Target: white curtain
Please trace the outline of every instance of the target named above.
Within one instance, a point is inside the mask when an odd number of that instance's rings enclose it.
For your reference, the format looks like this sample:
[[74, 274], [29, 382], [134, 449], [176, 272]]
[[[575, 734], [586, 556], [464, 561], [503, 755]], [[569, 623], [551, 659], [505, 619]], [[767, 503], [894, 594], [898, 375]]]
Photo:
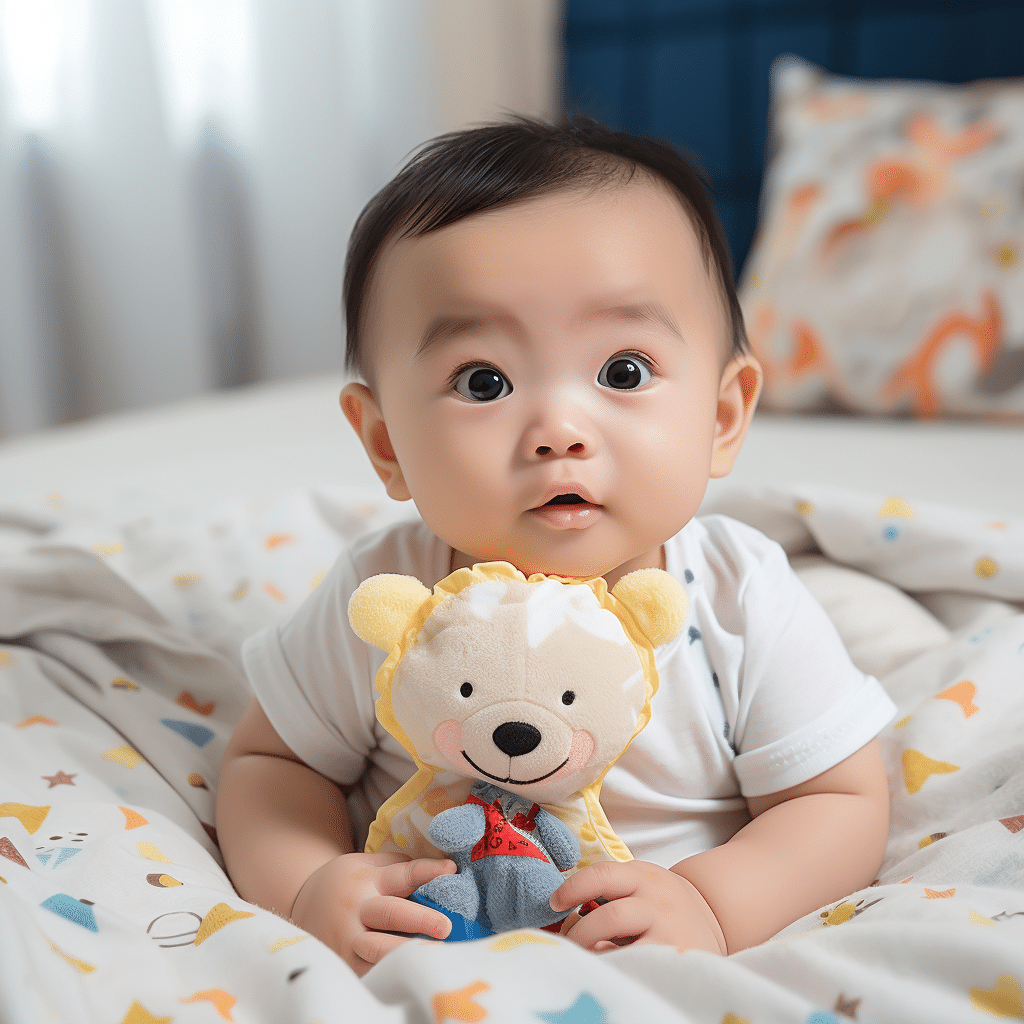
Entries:
[[283, 379], [339, 367], [342, 361], [341, 275], [348, 232], [363, 203], [397, 170], [411, 149], [437, 133], [514, 110], [550, 116], [558, 105], [559, 0], [0, 0], [0, 437], [64, 421], [157, 403], [255, 381]]

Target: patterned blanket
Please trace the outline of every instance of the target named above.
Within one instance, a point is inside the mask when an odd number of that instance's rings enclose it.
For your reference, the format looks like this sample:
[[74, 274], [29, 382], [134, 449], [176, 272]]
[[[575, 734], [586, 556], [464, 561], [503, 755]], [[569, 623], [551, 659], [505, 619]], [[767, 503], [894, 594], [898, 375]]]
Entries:
[[[213, 827], [213, 793], [227, 736], [250, 696], [231, 659], [215, 652], [145, 599], [129, 576], [81, 547], [56, 544], [26, 548], [0, 560], [0, 1023], [139, 1024], [234, 1021], [557, 1022], [763, 1024], [770, 1022], [956, 1022], [1024, 1019], [1024, 614], [1024, 524], [898, 498], [807, 487], [739, 495], [728, 510], [775, 535], [792, 553], [813, 552], [915, 596], [946, 619], [940, 638], [882, 676], [900, 711], [881, 737], [890, 772], [893, 817], [887, 856], [874, 885], [800, 919], [769, 942], [727, 958], [640, 944], [596, 957], [548, 933], [529, 931], [455, 945], [409, 942], [359, 981], [332, 951], [288, 922], [236, 896], [222, 868]], [[855, 604], [847, 619], [878, 612]], [[900, 630], [898, 614], [885, 629]]]

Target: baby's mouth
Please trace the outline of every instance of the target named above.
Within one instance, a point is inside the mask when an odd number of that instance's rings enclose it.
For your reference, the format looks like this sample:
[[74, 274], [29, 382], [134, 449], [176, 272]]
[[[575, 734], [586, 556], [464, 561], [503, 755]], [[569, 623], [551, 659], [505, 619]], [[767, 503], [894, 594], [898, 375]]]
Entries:
[[594, 523], [603, 512], [603, 506], [589, 501], [576, 492], [565, 492], [556, 495], [532, 510], [535, 515], [556, 529], [584, 529]]

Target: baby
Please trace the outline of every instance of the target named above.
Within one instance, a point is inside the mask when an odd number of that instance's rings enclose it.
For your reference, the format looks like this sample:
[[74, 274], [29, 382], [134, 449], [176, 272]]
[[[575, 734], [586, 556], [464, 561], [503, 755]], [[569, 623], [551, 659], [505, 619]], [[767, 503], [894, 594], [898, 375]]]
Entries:
[[446, 135], [430, 143], [367, 205], [353, 230], [345, 276], [349, 366], [365, 381], [344, 387], [341, 405], [392, 499], [414, 501], [423, 521], [400, 524], [355, 542], [290, 622], [249, 639], [242, 654], [255, 697], [230, 741], [219, 786], [216, 824], [228, 870], [241, 896], [289, 918], [333, 948], [360, 974], [414, 934], [447, 936], [447, 918], [404, 897], [454, 863], [360, 852], [376, 810], [414, 771], [413, 761], [374, 718], [374, 677], [385, 656], [352, 634], [345, 611], [352, 591], [368, 576], [385, 572], [413, 575], [430, 587], [458, 567], [505, 559], [523, 571], [617, 580], [632, 570], [660, 566], [686, 586], [692, 611], [682, 636], [656, 652], [660, 683], [652, 721], [607, 775], [601, 798], [610, 822], [637, 859], [584, 867], [562, 884], [550, 901], [561, 912], [602, 896], [609, 901], [584, 917], [570, 915], [562, 934], [596, 952], [630, 939], [727, 954], [759, 943], [799, 917], [868, 884], [882, 861], [888, 828], [888, 791], [876, 737], [895, 710], [879, 683], [854, 668], [829, 620], [792, 573], [782, 549], [755, 530], [723, 516], [694, 519], [710, 478], [728, 474], [748, 430], [762, 375], [747, 346], [723, 232], [699, 178], [671, 147], [574, 116], [555, 126], [523, 118]]

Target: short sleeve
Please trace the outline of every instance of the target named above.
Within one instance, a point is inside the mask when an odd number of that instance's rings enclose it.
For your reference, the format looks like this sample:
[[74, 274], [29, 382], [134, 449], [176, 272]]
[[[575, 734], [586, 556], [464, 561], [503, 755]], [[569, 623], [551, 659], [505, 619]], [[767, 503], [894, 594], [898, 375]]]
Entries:
[[347, 598], [360, 583], [349, 552], [342, 552], [331, 571], [287, 623], [266, 629], [247, 640], [242, 649], [242, 661], [255, 695], [274, 728], [290, 749], [309, 766], [339, 784], [352, 784], [362, 776], [370, 752], [375, 745], [372, 681], [376, 671], [366, 644], [353, 634], [347, 618]]
[[755, 529], [722, 517], [711, 517], [725, 522], [709, 524], [722, 557], [721, 574], [735, 574], [736, 591], [732, 602], [720, 597], [716, 613], [730, 633], [742, 635], [742, 657], [732, 676], [732, 693], [723, 693], [723, 700], [733, 705], [735, 757], [733, 766], [744, 797], [765, 796], [807, 781], [839, 763], [869, 742], [892, 718], [897, 709], [879, 682], [854, 666], [830, 618], [793, 571], [782, 548]]
[[254, 692], [272, 725], [289, 748], [310, 767], [343, 786], [361, 780], [370, 767], [369, 792], [378, 802], [409, 776], [411, 761], [398, 743], [378, 726], [374, 707], [376, 674], [387, 655], [356, 637], [348, 621], [348, 602], [353, 591], [368, 577], [387, 572], [414, 576], [429, 587], [449, 573], [450, 549], [421, 522], [404, 522], [361, 538], [341, 554], [325, 578], [286, 624], [263, 631], [248, 640], [242, 648], [243, 665]]

